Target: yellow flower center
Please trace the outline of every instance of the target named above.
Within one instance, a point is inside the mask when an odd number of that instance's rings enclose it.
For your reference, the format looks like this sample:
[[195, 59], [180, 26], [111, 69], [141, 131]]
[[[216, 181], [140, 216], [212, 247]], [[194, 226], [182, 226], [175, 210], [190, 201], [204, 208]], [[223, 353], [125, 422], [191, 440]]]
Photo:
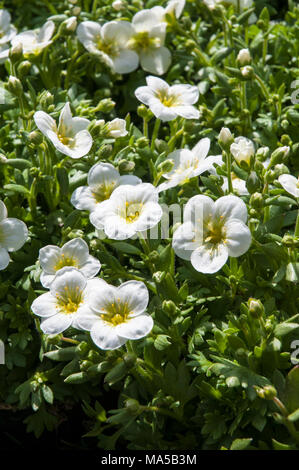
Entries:
[[[220, 243], [225, 241], [225, 233], [224, 224], [222, 220], [218, 221], [212, 221], [207, 224], [206, 230], [206, 234], [204, 240], [204, 242], [209, 243], [216, 245]], [[223, 218], [222, 216], [221, 219]]]
[[106, 322], [114, 326], [116, 326], [127, 321], [128, 317], [131, 312], [129, 308], [128, 302], [123, 302], [119, 297], [115, 300], [117, 301], [110, 304], [106, 305], [106, 312], [101, 315], [101, 318]]
[[60, 313], [67, 314], [71, 314], [76, 312], [82, 302], [82, 293], [77, 285], [75, 288], [70, 288], [67, 286], [65, 286], [64, 289], [65, 292], [61, 294], [56, 293], [57, 303], [57, 307], [60, 311]]
[[54, 268], [55, 270], [56, 271], [66, 266], [78, 266], [78, 264], [76, 260], [72, 257], [66, 257], [62, 252], [61, 257], [61, 258]]
[[113, 57], [117, 56], [119, 52], [119, 48], [116, 43], [115, 41], [105, 42], [99, 35], [96, 40], [96, 43], [97, 49], [103, 52], [108, 55], [108, 56]]
[[130, 224], [131, 223], [135, 222], [139, 217], [142, 211], [143, 205], [142, 203], [137, 203], [129, 204], [127, 201], [126, 203], [126, 212], [125, 216], [126, 222]]
[[98, 186], [92, 193], [97, 202], [101, 202], [105, 200], [109, 199], [110, 196], [115, 188], [116, 184], [117, 184], [116, 181], [113, 181], [109, 183], [105, 182], [99, 185]]
[[174, 94], [172, 94], [167, 90], [166, 90], [163, 89], [156, 92], [156, 96], [161, 102], [164, 106], [169, 107], [175, 106], [180, 104], [179, 96]]
[[161, 41], [159, 38], [155, 37], [150, 37], [148, 31], [143, 31], [145, 32], [140, 32], [135, 34], [131, 39], [128, 44], [129, 46], [130, 47], [138, 51], [142, 50], [146, 50], [154, 48], [157, 48], [161, 46]]
[[74, 142], [74, 139], [70, 137], [65, 136], [64, 134], [58, 133], [58, 138], [63, 145], [66, 145], [70, 147], [73, 146]]

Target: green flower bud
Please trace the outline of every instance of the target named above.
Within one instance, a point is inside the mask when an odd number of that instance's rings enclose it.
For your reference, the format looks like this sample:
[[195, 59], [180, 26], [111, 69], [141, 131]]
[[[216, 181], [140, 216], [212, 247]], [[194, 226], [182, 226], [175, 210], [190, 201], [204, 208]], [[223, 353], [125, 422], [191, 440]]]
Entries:
[[257, 159], [262, 161], [266, 160], [269, 155], [270, 150], [269, 147], [265, 146], [266, 147], [260, 147], [256, 152], [256, 157]]
[[170, 172], [173, 168], [174, 164], [174, 161], [169, 159], [168, 159], [158, 165], [157, 170], [160, 172], [166, 173]]
[[291, 147], [293, 142], [292, 143], [291, 137], [287, 134], [283, 134], [281, 137], [281, 142], [284, 146], [288, 146]]
[[164, 312], [171, 317], [175, 317], [177, 312], [177, 308], [174, 302], [170, 300], [164, 300], [162, 304], [162, 308]]
[[248, 301], [249, 312], [253, 318], [257, 318], [255, 319], [262, 317], [264, 313], [264, 307], [261, 301], [257, 299], [251, 298]]
[[163, 281], [166, 275], [166, 272], [165, 271], [161, 272], [162, 271], [158, 271], [153, 274], [153, 280], [157, 283], [159, 284], [160, 283]]
[[124, 362], [126, 365], [128, 369], [130, 369], [135, 365], [136, 361], [137, 358], [135, 354], [130, 353], [126, 353], [123, 357]]
[[144, 136], [142, 137], [141, 137], [136, 140], [136, 144], [137, 148], [141, 149], [147, 147], [149, 144], [149, 139]]
[[131, 172], [133, 171], [135, 167], [135, 163], [133, 161], [129, 161], [124, 159], [120, 161], [118, 165], [118, 170], [119, 168], [120, 173], [124, 173]]
[[289, 170], [287, 166], [281, 163], [282, 164], [279, 164], [275, 165], [274, 169], [276, 176], [277, 179], [280, 175], [289, 173]]
[[28, 136], [29, 142], [37, 146], [41, 144], [43, 141], [43, 135], [38, 131], [32, 131]]
[[76, 347], [76, 352], [82, 357], [86, 356], [87, 353], [88, 355], [89, 350], [89, 346], [87, 342], [83, 341]]
[[5, 155], [1, 154], [0, 155], [0, 162], [1, 164], [5, 164], [8, 160]]
[[23, 54], [23, 48], [21, 43], [17, 43], [15, 46], [11, 47], [11, 48], [9, 51], [9, 57], [12, 63], [16, 63], [17, 62], [22, 58]]
[[16, 96], [21, 96], [23, 93], [23, 87], [21, 81], [16, 77], [11, 75], [6, 85], [6, 87], [8, 91]]
[[158, 252], [156, 251], [152, 251], [148, 256], [150, 261], [155, 264], [157, 264], [160, 260], [160, 256]]
[[107, 145], [102, 146], [97, 153], [100, 158], [107, 159], [111, 156], [113, 149], [111, 145], [109, 144], [105, 144]]
[[148, 108], [144, 105], [143, 104], [138, 106], [137, 111], [138, 116], [140, 116], [142, 118], [146, 119], [148, 116]]
[[266, 385], [264, 388], [254, 387], [258, 396], [261, 398], [268, 400], [272, 400], [273, 398], [277, 396], [277, 391], [274, 386], [270, 385]]
[[138, 415], [142, 408], [137, 400], [133, 399], [127, 399], [126, 402], [125, 406], [128, 412], [133, 415]]
[[290, 147], [288, 146], [284, 146], [276, 149], [271, 155], [270, 165], [272, 166], [276, 164], [281, 162], [284, 157], [288, 156], [288, 155], [290, 151]]
[[88, 360], [83, 360], [85, 361], [82, 361], [80, 365], [80, 369], [81, 371], [85, 371], [94, 364], [92, 363], [94, 362], [92, 362]]
[[19, 78], [22, 78], [28, 75], [29, 72], [32, 64], [29, 61], [25, 60], [27, 61], [22, 61], [19, 65], [17, 69]]
[[108, 98], [101, 100], [98, 106], [97, 107], [98, 111], [99, 111], [105, 114], [109, 114], [114, 108], [115, 107], [115, 103], [111, 98]]
[[160, 154], [164, 152], [169, 152], [169, 148], [167, 143], [163, 140], [160, 139], [156, 139], [155, 144], [155, 146], [157, 150]]
[[244, 78], [244, 79], [249, 80], [253, 78], [254, 76], [254, 71], [252, 67], [248, 65], [241, 68], [241, 73]]
[[77, 25], [77, 20], [76, 16], [72, 16], [63, 22], [61, 26], [62, 26], [62, 31], [66, 33], [70, 34], [76, 31]]
[[261, 193], [257, 192], [256, 192], [252, 194], [250, 200], [250, 205], [255, 208], [259, 208], [263, 207], [263, 195]]
[[255, 191], [259, 189], [261, 184], [256, 172], [255, 171], [251, 171], [246, 181], [246, 186], [248, 190], [251, 194], [255, 192]]

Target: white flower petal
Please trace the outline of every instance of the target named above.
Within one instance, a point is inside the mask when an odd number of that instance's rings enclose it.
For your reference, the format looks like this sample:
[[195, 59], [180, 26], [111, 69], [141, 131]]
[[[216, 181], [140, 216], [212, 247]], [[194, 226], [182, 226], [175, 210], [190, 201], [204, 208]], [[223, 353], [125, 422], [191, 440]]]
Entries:
[[229, 256], [238, 257], [242, 255], [247, 252], [251, 244], [251, 234], [249, 228], [241, 221], [237, 219], [229, 219], [225, 225], [225, 241], [228, 251]]
[[210, 219], [213, 215], [214, 211], [214, 201], [210, 197], [203, 195], [197, 195], [191, 198], [190, 198], [185, 207], [184, 212], [184, 222], [191, 221], [196, 225], [200, 225], [204, 224], [206, 220]]
[[97, 22], [89, 21], [85, 21], [79, 24], [76, 32], [79, 40], [84, 46], [88, 43], [93, 42], [97, 37], [101, 37], [101, 27]]
[[0, 222], [0, 238], [1, 242], [0, 242], [3, 247], [9, 251], [15, 251], [19, 249], [23, 246], [27, 239], [28, 235], [28, 230], [24, 222], [18, 219], [14, 218], [6, 218]]
[[56, 132], [57, 128], [55, 120], [50, 116], [46, 113], [42, 111], [37, 111], [34, 115], [34, 119], [35, 123], [38, 128], [44, 135], [48, 136], [49, 131]]
[[90, 255], [89, 256], [86, 262], [81, 266], [80, 267], [80, 271], [84, 274], [86, 278], [91, 278], [97, 275], [101, 268], [101, 264], [99, 260], [94, 257]]
[[117, 333], [120, 337], [128, 339], [135, 340], [142, 338], [149, 334], [153, 327], [154, 323], [152, 317], [149, 315], [143, 315], [145, 314], [132, 318], [128, 319], [127, 321], [116, 326], [115, 329]]
[[89, 249], [87, 244], [83, 239], [79, 238], [76, 238], [71, 240], [64, 244], [61, 250], [62, 253], [65, 257], [74, 259], [78, 264], [78, 268], [79, 267], [87, 262], [89, 257]]
[[136, 176], [134, 175], [121, 175], [119, 179], [119, 185], [132, 185], [134, 186], [138, 184], [142, 183], [142, 180]]
[[182, 96], [184, 105], [191, 105], [195, 104], [198, 100], [199, 96], [199, 89], [195, 86], [194, 86], [187, 84], [177, 84], [179, 85], [174, 85], [171, 87], [171, 91], [176, 95], [178, 96]]
[[204, 244], [192, 252], [191, 258], [191, 263], [194, 268], [199, 272], [211, 274], [219, 271], [226, 262], [228, 258], [228, 251], [226, 246], [222, 244], [213, 245], [211, 244]]
[[59, 270], [55, 276], [54, 280], [51, 284], [50, 291], [53, 296], [56, 296], [56, 294], [63, 295], [65, 294], [65, 287], [67, 287], [68, 291], [78, 291], [82, 292], [85, 289], [87, 281], [84, 275], [77, 269], [73, 267], [66, 266]]
[[106, 350], [113, 350], [118, 348], [122, 346], [127, 340], [118, 336], [116, 332], [114, 327], [112, 327], [102, 320], [100, 318], [93, 326], [90, 333], [92, 341], [101, 349]]
[[92, 142], [93, 142], [91, 135], [87, 130], [82, 130], [76, 134], [75, 139], [74, 137], [75, 142], [73, 147], [71, 148], [64, 146], [66, 148], [67, 152], [63, 152], [70, 156], [70, 157], [75, 159], [80, 158], [85, 155], [89, 152], [92, 146]]
[[161, 91], [168, 92], [170, 87], [169, 86], [167, 82], [160, 78], [153, 76], [147, 76], [146, 78], [147, 88], [149, 87], [153, 92], [160, 93]]
[[173, 107], [173, 108], [177, 115], [178, 115], [187, 119], [198, 119], [200, 115], [199, 111], [193, 106], [191, 105], [179, 105], [181, 106], [177, 106]]
[[220, 198], [215, 202], [214, 215], [216, 219], [223, 218], [225, 219], [232, 218], [240, 219], [242, 222], [246, 223], [248, 214], [246, 205], [243, 200], [236, 196], [228, 195], [229, 196], [224, 196]]
[[61, 249], [58, 247], [54, 245], [47, 245], [39, 250], [39, 261], [42, 268], [46, 273], [54, 275], [56, 272], [55, 266], [61, 261]]
[[147, 202], [139, 217], [136, 222], [136, 230], [141, 232], [154, 227], [158, 224], [162, 217], [163, 213], [162, 207], [157, 203], [155, 202]]
[[278, 180], [281, 185], [285, 190], [287, 192], [297, 198], [299, 197], [299, 190], [298, 179], [295, 177], [291, 175], [287, 174], [284, 174], [279, 176]]
[[208, 138], [203, 138], [192, 148], [192, 152], [195, 157], [199, 160], [199, 162], [203, 161], [206, 157], [209, 151], [210, 147], [210, 139]]
[[55, 25], [53, 21], [49, 20], [51, 21], [47, 21], [40, 29], [38, 33], [37, 39], [39, 43], [47, 42], [50, 41], [55, 29]]
[[10, 257], [6, 249], [1, 247], [0, 248], [0, 270], [4, 270], [8, 265], [10, 260]]
[[91, 211], [95, 210], [97, 203], [96, 199], [91, 190], [88, 186], [81, 186], [83, 187], [79, 187], [72, 193], [71, 200], [72, 205], [77, 209], [82, 210], [86, 210]]
[[142, 68], [146, 71], [159, 75], [163, 75], [168, 69], [171, 63], [171, 55], [170, 50], [163, 46], [161, 47], [152, 49], [144, 50], [140, 51], [140, 63]]
[[40, 327], [44, 334], [50, 335], [54, 335], [59, 334], [67, 329], [71, 326], [73, 318], [72, 315], [58, 314], [52, 316], [41, 321]]
[[102, 28], [102, 36], [105, 42], [112, 42], [116, 40], [118, 44], [122, 47], [126, 47], [127, 43], [135, 32], [134, 27], [127, 21], [111, 21], [104, 24]]
[[6, 218], [7, 218], [7, 209], [4, 203], [0, 199], [0, 222]]
[[157, 25], [159, 18], [152, 9], [145, 9], [140, 11], [135, 14], [132, 20], [132, 24], [134, 27], [135, 31], [140, 32], [150, 31]]
[[175, 119], [177, 117], [177, 113], [176, 112], [175, 107], [167, 107], [162, 104], [160, 100], [156, 98], [152, 98], [149, 103], [149, 105], [150, 109], [155, 116], [157, 118], [165, 122], [168, 121]]
[[137, 68], [139, 64], [139, 57], [137, 53], [133, 51], [127, 50], [123, 50], [119, 52], [118, 56], [117, 56], [112, 59], [115, 72], [120, 74], [124, 74], [129, 73], [137, 69]]
[[153, 90], [147, 86], [141, 86], [135, 90], [135, 95], [139, 101], [146, 105], [149, 105], [150, 100], [154, 98], [155, 96], [155, 94]]
[[185, 260], [190, 260], [191, 255], [195, 248], [194, 242], [193, 241], [195, 236], [194, 225], [190, 222], [185, 222], [180, 226], [176, 229], [173, 235], [172, 246], [177, 256]]
[[147, 307], [149, 300], [149, 294], [146, 285], [142, 282], [131, 280], [133, 281], [128, 281], [122, 284], [118, 287], [117, 292], [122, 302], [127, 302], [130, 310], [131, 310], [131, 316], [139, 315], [145, 311]]
[[49, 292], [46, 293], [41, 295], [34, 300], [31, 306], [31, 309], [35, 315], [42, 317], [48, 317], [53, 316], [57, 314], [57, 299]]

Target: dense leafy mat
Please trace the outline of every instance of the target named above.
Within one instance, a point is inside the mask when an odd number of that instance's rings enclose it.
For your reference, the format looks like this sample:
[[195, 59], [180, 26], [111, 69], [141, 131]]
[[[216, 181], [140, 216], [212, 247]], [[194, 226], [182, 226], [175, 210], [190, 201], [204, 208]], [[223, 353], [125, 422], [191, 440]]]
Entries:
[[[296, 349], [299, 345], [298, 282], [299, 274], [298, 172], [299, 78], [299, 8], [295, 2], [262, 1], [187, 1], [35, 0], [9, 0], [0, 2], [0, 7], [11, 13], [11, 25], [2, 12], [0, 32], [1, 125], [0, 136], [1, 219], [0, 223], [1, 273], [0, 337], [5, 347], [5, 364], [0, 366], [0, 428], [4, 447], [30, 446], [31, 439], [39, 438], [43, 446], [121, 449], [299, 449], [299, 370]], [[200, 214], [200, 227], [195, 220], [184, 235], [171, 211], [168, 228], [167, 208], [182, 208], [187, 205], [205, 211], [207, 207], [214, 216]], [[145, 238], [145, 229], [160, 223], [162, 206], [167, 231]], [[134, 199], [134, 209], [117, 214], [124, 197]], [[92, 316], [75, 323], [77, 308], [83, 304]], [[73, 255], [66, 249], [63, 263], [60, 247], [74, 242]], [[17, 36], [23, 31], [40, 29], [48, 22], [42, 33]], [[103, 171], [116, 182], [117, 190], [105, 183]], [[77, 257], [85, 253], [83, 272], [78, 272]], [[72, 288], [80, 285], [85, 292], [74, 298]], [[119, 292], [98, 279], [116, 287], [129, 281]], [[197, 246], [186, 249], [184, 237]], [[87, 295], [82, 285], [90, 286], [92, 301]], [[95, 164], [99, 175], [89, 172]], [[139, 315], [129, 321], [132, 312]], [[166, 86], [188, 85], [171, 89]]]

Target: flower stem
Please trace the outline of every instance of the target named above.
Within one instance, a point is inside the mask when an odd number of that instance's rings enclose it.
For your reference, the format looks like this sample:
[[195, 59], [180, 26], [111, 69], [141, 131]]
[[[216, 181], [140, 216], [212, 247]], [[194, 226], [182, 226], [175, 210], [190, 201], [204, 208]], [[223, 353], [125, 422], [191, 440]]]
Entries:
[[296, 222], [295, 229], [295, 234], [294, 232], [295, 237], [299, 237], [299, 208], [298, 211]]
[[156, 119], [152, 136], [151, 145], [151, 150], [154, 151], [155, 146], [155, 142], [158, 136], [159, 131], [161, 123], [161, 121], [160, 119]]

